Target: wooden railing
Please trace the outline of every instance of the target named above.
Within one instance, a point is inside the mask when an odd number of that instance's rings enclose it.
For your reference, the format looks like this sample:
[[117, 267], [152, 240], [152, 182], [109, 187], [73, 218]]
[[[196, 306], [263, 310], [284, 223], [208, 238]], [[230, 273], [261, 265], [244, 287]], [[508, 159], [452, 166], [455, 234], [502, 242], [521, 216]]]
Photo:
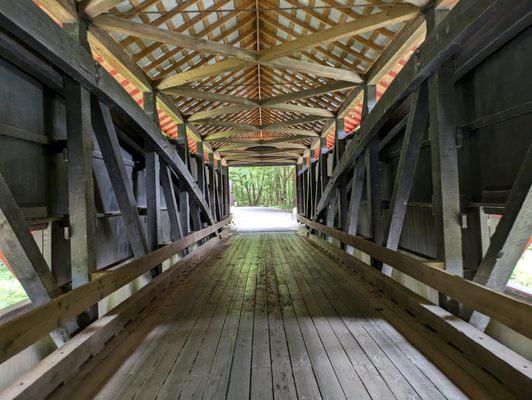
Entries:
[[314, 222], [298, 214], [297, 219], [310, 228], [332, 237], [347, 245], [351, 246], [392, 267], [452, 298], [470, 308], [478, 311], [502, 323], [527, 337], [532, 339], [532, 307], [527, 303], [473, 282], [443, 270], [432, 267], [421, 261], [404, 254], [385, 248], [359, 236], [354, 236], [337, 229]]
[[26, 348], [61, 325], [74, 318], [85, 310], [112, 293], [158, 265], [204, 238], [216, 232], [230, 222], [230, 217], [215, 224], [198, 231], [158, 249], [144, 256], [134, 259], [120, 267], [98, 276], [86, 284], [55, 298], [50, 301], [0, 325], [0, 363]]

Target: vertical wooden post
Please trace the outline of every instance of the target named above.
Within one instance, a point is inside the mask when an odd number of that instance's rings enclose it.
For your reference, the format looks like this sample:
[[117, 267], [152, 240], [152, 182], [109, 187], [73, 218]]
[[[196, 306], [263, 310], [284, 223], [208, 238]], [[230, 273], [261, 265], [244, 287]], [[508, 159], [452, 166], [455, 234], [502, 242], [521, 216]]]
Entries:
[[197, 182], [201, 192], [205, 195], [207, 195], [207, 192], [205, 182], [205, 170], [204, 155], [203, 142], [196, 142], [197, 154]]
[[224, 210], [224, 202], [223, 200], [224, 192], [222, 164], [221, 159], [217, 162], [216, 177], [216, 195], [217, 215], [219, 221], [223, 219], [225, 213]]
[[227, 179], [228, 181], [227, 172], [227, 168], [223, 165], [223, 161], [221, 160], [219, 165], [220, 173], [220, 183], [222, 191], [221, 192], [222, 214], [222, 219], [226, 218], [229, 214], [228, 201], [228, 190]]
[[[206, 190], [205, 179], [205, 169], [204, 156], [203, 143], [199, 141], [196, 142], [197, 156], [196, 160], [197, 170], [197, 183], [200, 190], [204, 195], [208, 203], [208, 191]], [[190, 202], [191, 212], [191, 218], [194, 231], [195, 230], [199, 230], [202, 228], [201, 217], [199, 209], [195, 202]]]
[[[319, 153], [315, 168], [315, 176], [316, 182], [314, 190], [314, 202], [313, 211], [321, 198], [324, 189], [327, 183], [328, 178], [327, 169], [327, 165], [328, 149], [326, 145], [326, 137], [320, 137], [320, 142]], [[316, 216], [317, 219], [326, 218], [323, 213], [319, 213], [321, 214]]]
[[[436, 244], [436, 255], [438, 259], [443, 260], [446, 270], [459, 276], [463, 276], [462, 236], [460, 218], [461, 214], [457, 151], [456, 146], [456, 118], [454, 85], [452, 60], [448, 60], [428, 78], [430, 130], [429, 137], [431, 144], [432, 176], [433, 195], [432, 200], [432, 210], [434, 217]], [[432, 6], [425, 10], [428, 33], [432, 32], [446, 13], [442, 10], [436, 10]], [[458, 304], [441, 295], [439, 303], [454, 313], [458, 313]]]
[[209, 203], [212, 215], [215, 220], [217, 219], [216, 212], [217, 207], [216, 202], [216, 173], [215, 168], [214, 153], [209, 153], [208, 167], [209, 177], [208, 175], [209, 181], [208, 189], [209, 191]]
[[334, 157], [333, 170], [337, 164], [345, 149], [345, 140], [346, 136], [345, 127], [345, 122], [344, 118], [336, 117], [335, 124], [335, 138], [334, 153]]
[[[190, 204], [189, 193], [184, 190], [179, 190], [179, 216], [181, 223], [182, 232], [183, 236], [187, 236], [190, 232]], [[176, 144], [179, 156], [190, 171], [190, 158], [186, 128], [186, 124], [177, 125], [177, 135]]]
[[[452, 59], [443, 64], [428, 80], [430, 123], [429, 134], [431, 147], [433, 195], [432, 199], [436, 233], [437, 253], [437, 258], [444, 261], [446, 270], [463, 277], [462, 242], [462, 236], [460, 218], [460, 197], [458, 167], [458, 160], [456, 144], [456, 116]], [[426, 11], [427, 26], [429, 33], [433, 30], [439, 21], [443, 18], [445, 11], [437, 11], [432, 7]]]
[[312, 206], [313, 188], [312, 179], [313, 171], [312, 173], [313, 166], [313, 162], [312, 164], [313, 159], [309, 152], [307, 160], [307, 164], [306, 181], [305, 179], [306, 185], [306, 192], [305, 190], [306, 196], [306, 218], [312, 218], [313, 210]]
[[224, 195], [224, 188], [225, 190], [224, 181], [222, 161], [221, 158], [218, 162], [217, 175], [217, 201], [218, 206], [219, 220], [223, 219], [225, 215], [225, 206]]
[[326, 141], [326, 137], [320, 137], [320, 157], [319, 161], [320, 169], [320, 189], [318, 201], [322, 193], [328, 182], [328, 156], [329, 150]]
[[[160, 209], [160, 167], [159, 158], [155, 151], [148, 146], [145, 146], [145, 171], [146, 193], [147, 217], [147, 232], [148, 246], [150, 251], [155, 251], [159, 245]], [[156, 98], [154, 92], [144, 92], [144, 101], [143, 105], [145, 111], [152, 120], [159, 126], [159, 121], [156, 106]]]
[[227, 195], [228, 209], [228, 213], [230, 213], [230, 208], [232, 204], [232, 199], [231, 195], [232, 191], [232, 186], [230, 178], [230, 167], [226, 167], [226, 175]]
[[[379, 146], [378, 139], [374, 139], [368, 145], [365, 154], [366, 169], [367, 197], [368, 209], [371, 216], [371, 221], [373, 241], [378, 245], [382, 245], [384, 237], [383, 229], [381, 184], [379, 150]], [[362, 114], [363, 120], [371, 111], [376, 103], [376, 89], [375, 85], [364, 85], [364, 96]], [[380, 267], [381, 264], [375, 260], [371, 261], [375, 267]]]
[[[337, 117], [335, 121], [335, 132], [333, 158], [333, 171], [345, 150], [345, 139], [346, 141], [345, 123], [344, 118]], [[338, 224], [340, 228], [344, 226], [348, 217], [347, 186], [346, 184], [341, 184], [336, 190], [335, 210], [339, 213]]]
[[70, 255], [71, 253], [72, 288], [76, 288], [88, 282], [90, 278], [91, 273], [96, 272], [95, 244], [96, 226], [96, 212], [94, 198], [94, 187], [92, 165], [92, 129], [90, 117], [90, 93], [78, 83], [66, 77], [65, 85], [67, 132], [69, 199]]
[[372, 233], [374, 242], [379, 245], [383, 245], [383, 230], [382, 209], [381, 205], [382, 201], [381, 194], [380, 169], [380, 165], [378, 146], [378, 142], [374, 140], [369, 143], [365, 153], [367, 182], [367, 194], [368, 208], [371, 214], [372, 228]]
[[226, 183], [226, 191], [227, 211], [227, 215], [230, 215], [230, 208], [232, 204], [231, 195], [231, 188], [230, 171], [229, 167], [225, 167], [225, 172], [226, 180], [225, 185]]
[[303, 215], [307, 217], [308, 217], [308, 192], [309, 194], [308, 185], [308, 169], [309, 171], [308, 162], [308, 157], [303, 156], [304, 170], [302, 178], [303, 196], [302, 195], [303, 207]]
[[[96, 241], [96, 212], [94, 196], [94, 186], [92, 164], [92, 154], [93, 150], [90, 102], [90, 92], [74, 80], [66, 76], [64, 88], [66, 115], [68, 163], [69, 230], [71, 279], [73, 289], [81, 286], [89, 281], [92, 273], [96, 272], [96, 259], [95, 255]], [[64, 29], [83, 47], [88, 51], [90, 50], [87, 38], [87, 21], [80, 21], [64, 25]], [[98, 307], [94, 306], [78, 317], [78, 323], [82, 328], [98, 317]]]
[[146, 193], [147, 215], [147, 234], [149, 250], [153, 251], [157, 249], [159, 244], [159, 236], [158, 232], [160, 224], [160, 169], [159, 158], [155, 152], [150, 147], [145, 153], [145, 160], [146, 172], [145, 176], [146, 180]]
[[309, 191], [310, 189], [309, 198], [309, 219], [313, 216], [316, 204], [315, 200], [316, 196], [316, 175], [317, 163], [314, 156], [311, 151], [310, 159], [310, 163], [309, 170], [310, 170], [309, 177]]
[[303, 173], [302, 168], [302, 164], [296, 164], [296, 203], [297, 213], [302, 213], [302, 175]]

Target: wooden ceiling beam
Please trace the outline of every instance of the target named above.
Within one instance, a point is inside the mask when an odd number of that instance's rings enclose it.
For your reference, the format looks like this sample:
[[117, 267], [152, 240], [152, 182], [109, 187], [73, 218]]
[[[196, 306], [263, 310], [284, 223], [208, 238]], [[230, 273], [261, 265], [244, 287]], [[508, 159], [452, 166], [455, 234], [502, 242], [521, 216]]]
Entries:
[[[404, 56], [405, 52], [417, 43], [419, 43], [424, 39], [426, 32], [426, 28], [424, 15], [420, 13], [417, 17], [408, 24], [387, 47], [385, 50], [368, 71], [366, 78], [369, 84], [377, 84], [400, 60]], [[338, 116], [343, 116], [359, 102], [361, 95], [360, 91], [355, 88], [350, 96], [348, 96], [340, 107], [337, 112]], [[326, 132], [333, 128], [334, 120], [323, 130]], [[313, 148], [319, 147], [319, 139], [310, 146]]]
[[281, 160], [284, 161], [290, 161], [297, 160], [301, 155], [282, 155], [277, 157], [263, 156], [257, 156], [249, 155], [245, 157], [231, 158], [225, 158], [229, 162], [254, 162], [258, 161], [267, 162], [276, 162]]
[[123, 18], [106, 15], [102, 15], [93, 19], [92, 23], [99, 28], [110, 31], [152, 40], [163, 43], [171, 44], [182, 48], [193, 49], [209, 53], [222, 55], [230, 57], [235, 57], [243, 61], [256, 61], [257, 57], [256, 52], [238, 47], [203, 39], [197, 38], [193, 36], [163, 29], [147, 24], [133, 22]]
[[[197, 56], [202, 54], [198, 51], [190, 51], [177, 47], [157, 58], [144, 67], [148, 71], [167, 61], [173, 62], [172, 66], [181, 70], [181, 67], [192, 60]], [[235, 32], [239, 33], [238, 39], [227, 44], [241, 43], [255, 33], [251, 28], [243, 32], [239, 30], [239, 26], [236, 26], [223, 32], [212, 40], [215, 41], [222, 41]], [[251, 18], [243, 23], [244, 26], [250, 24], [253, 18]], [[143, 53], [138, 53], [133, 57], [138, 62], [139, 56]], [[201, 32], [198, 36], [202, 34], [206, 31], [209, 33], [210, 29]], [[177, 56], [179, 61], [172, 59]], [[208, 61], [210, 57], [205, 59]]]
[[272, 132], [277, 132], [289, 134], [294, 135], [304, 136], [311, 137], [316, 137], [320, 135], [316, 132], [311, 130], [304, 129], [286, 128], [274, 128], [272, 129], [262, 129], [263, 131]]
[[403, 29], [398, 34], [394, 40], [389, 45], [379, 57], [369, 70], [366, 77], [369, 84], [377, 84], [400, 60], [404, 55], [406, 51], [424, 39], [426, 32], [425, 18], [423, 14], [420, 14]]
[[363, 82], [363, 80], [359, 74], [350, 70], [327, 66], [316, 63], [303, 61], [287, 57], [281, 57], [281, 58], [269, 61], [260, 61], [260, 65], [265, 65], [279, 69], [286, 69], [295, 71], [308, 73], [320, 77], [325, 77], [334, 79], [359, 83]]
[[[303, 84], [300, 84], [300, 77], [288, 73], [276, 74], [275, 71], [270, 71], [267, 69], [263, 69], [261, 76], [266, 83], [275, 84], [285, 78], [294, 82], [294, 87], [300, 90], [300, 91], [313, 89], [313, 87], [309, 87]], [[299, 104], [312, 107], [323, 108], [328, 108], [326, 109], [334, 108], [335, 104], [338, 100], [334, 94], [322, 94], [322, 95], [309, 98], [302, 98], [298, 100]], [[271, 97], [280, 96], [288, 94], [284, 86], [272, 86], [265, 97]]]
[[[225, 60], [224, 64], [199, 71], [199, 75], [195, 76], [194, 69], [188, 71], [188, 82], [208, 76], [226, 71], [246, 67], [245, 61], [256, 62], [254, 52], [240, 48], [200, 39], [155, 27], [148, 24], [135, 23], [121, 18], [109, 16], [99, 16], [93, 22], [105, 29], [115, 30], [126, 34], [144, 37], [180, 46], [239, 58], [239, 60]], [[363, 32], [374, 29], [375, 25], [384, 24], [383, 20], [387, 20], [385, 24], [392, 23], [408, 19], [408, 10], [412, 15], [417, 14], [417, 8], [410, 6], [399, 6], [390, 10], [370, 16], [320, 32], [306, 36], [283, 45], [274, 48], [298, 48], [304, 44], [308, 47], [314, 47], [309, 45], [309, 37], [322, 38], [332, 41], [337, 40], [334, 35], [345, 37], [351, 36], [340, 28], [348, 26], [352, 29], [356, 28]], [[260, 61], [277, 68], [287, 68], [312, 74], [357, 82], [362, 81], [359, 75], [354, 72], [307, 62], [285, 58], [275, 60], [271, 49], [261, 57]], [[174, 77], [175, 82], [161, 82], [161, 89], [184, 84], [183, 79]], [[290, 55], [291, 51], [283, 50], [285, 55]], [[316, 45], [321, 44], [320, 40]]]
[[253, 108], [257, 107], [256, 105], [252, 106], [246, 105], [230, 105], [232, 106], [221, 107], [209, 110], [202, 111], [194, 114], [189, 117], [187, 121], [193, 122], [194, 121], [206, 119], [211, 118], [218, 116], [237, 113], [243, 111]]
[[[300, 90], [306, 90], [313, 89], [319, 86], [332, 83], [334, 83], [324, 77], [319, 77], [303, 72], [296, 72], [285, 70], [281, 71], [281, 70], [269, 67], [265, 67], [263, 70], [263, 74], [269, 76], [273, 82], [271, 83], [282, 83], [287, 81], [291, 82], [290, 88], [296, 88]], [[287, 88], [282, 84], [274, 87], [276, 92], [278, 93], [271, 93], [271, 97], [276, 95], [287, 94]], [[325, 102], [326, 107], [331, 105], [329, 100], [333, 100], [337, 96], [334, 94], [324, 94], [322, 96], [330, 97]], [[315, 98], [311, 100], [318, 100]]]
[[53, 15], [63, 23], [72, 23], [78, 21], [78, 16], [76, 4], [76, 0], [39, 0], [39, 3], [45, 8]]
[[244, 105], [252, 106], [256, 106], [258, 104], [256, 102], [250, 99], [243, 97], [204, 91], [188, 88], [169, 88], [164, 91], [168, 93], [176, 96], [197, 98], [217, 101], [225, 103], [239, 104]]
[[239, 136], [239, 135], [252, 133], [254, 131], [246, 130], [238, 130], [236, 129], [234, 130], [219, 132], [207, 135], [204, 139], [204, 140], [208, 142], [212, 142], [223, 141], [223, 139], [231, 137]]
[[[260, 64], [283, 70], [286, 69], [301, 72], [308, 73], [312, 75], [357, 83], [364, 82], [359, 74], [353, 71], [323, 65], [316, 63], [307, 62], [285, 57], [279, 59], [265, 62]], [[255, 63], [231, 58], [218, 63], [206, 65], [188, 70], [162, 79], [158, 85], [158, 88], [165, 89], [176, 87], [210, 76], [237, 69], [242, 69]]]
[[190, 121], [194, 124], [207, 125], [217, 127], [221, 127], [232, 128], [240, 130], [246, 130], [251, 131], [256, 129], [256, 126], [248, 124], [243, 124], [230, 121], [225, 121], [207, 118], [202, 120]]
[[[199, 13], [195, 17], [188, 19], [182, 24], [177, 27], [171, 21], [174, 16], [178, 15], [189, 7], [193, 7], [199, 0], [185, 0], [180, 2], [177, 6], [160, 15], [159, 17], [149, 22], [150, 25], [157, 27], [165, 25], [171, 30], [180, 33], [184, 33], [203, 19], [204, 13]], [[197, 32], [197, 37], [205, 36], [213, 30], [217, 28], [218, 23], [221, 23], [218, 27], [226, 23], [230, 19], [234, 17], [238, 12], [226, 13], [218, 22], [206, 26], [204, 30]], [[164, 44], [159, 42], [155, 42], [135, 55], [136, 61], [161, 48]], [[141, 47], [142, 41], [136, 37], [130, 36], [119, 43], [123, 46], [128, 46], [134, 42]], [[224, 7], [230, 0], [219, 0], [204, 11], [214, 12], [220, 7]], [[250, 2], [242, 4], [242, 8], [250, 5]], [[185, 19], [188, 14], [182, 14]], [[156, 3], [160, 3], [162, 0], [157, 0]], [[148, 3], [151, 1], [146, 1], [143, 3]]]
[[[244, 85], [250, 82], [254, 77], [256, 73], [252, 68], [247, 70], [235, 71], [218, 80], [219, 84], [227, 82], [229, 84], [242, 84]], [[181, 97], [184, 101], [183, 105], [185, 113], [190, 114], [201, 111], [205, 108], [211, 108], [215, 105], [219, 105], [219, 101], [214, 102], [211, 100], [203, 100], [199, 102], [195, 99], [190, 97]], [[255, 94], [247, 90], [241, 90], [235, 89], [231, 90], [223, 89], [214, 91], [214, 88], [206, 88], [203, 92], [211, 91], [220, 94], [225, 94], [233, 96], [245, 97], [249, 98]]]
[[268, 166], [272, 165], [277, 166], [277, 165], [282, 166], [290, 166], [295, 164], [297, 160], [287, 159], [252, 159], [245, 161], [238, 161], [228, 162], [228, 166], [239, 166], [243, 165], [250, 166], [262, 166], [260, 165]]
[[[196, 50], [191, 51], [178, 47], [172, 50], [164, 52], [161, 56], [145, 67], [148, 71], [162, 63], [167, 62], [171, 65], [165, 68], [165, 72], [160, 73], [157, 77], [158, 80], [165, 78], [167, 73], [172, 73], [176, 71], [182, 71], [188, 68], [196, 68], [209, 62], [217, 57], [216, 55], [210, 55], [206, 57], [204, 54]], [[246, 48], [243, 44], [250, 36], [254, 36], [254, 31], [252, 27], [243, 32], [239, 30], [239, 26], [235, 25], [233, 28], [225, 30], [211, 40], [218, 42], [222, 42], [237, 31], [238, 35], [226, 44], [231, 45], [239, 44], [240, 46]], [[199, 37], [210, 34], [220, 23], [220, 27], [237, 14], [230, 13], [216, 23], [208, 26], [195, 36]], [[147, 47], [142, 51], [133, 56], [134, 60], [137, 61], [151, 54], [152, 51], [156, 51], [158, 47], [152, 46]], [[193, 65], [190, 63], [198, 56], [203, 58], [200, 62]], [[253, 25], [251, 18], [243, 22], [242, 26]], [[187, 31], [183, 27], [179, 27], [176, 31], [181, 32]], [[165, 45], [157, 42], [154, 44]], [[146, 50], [153, 48], [150, 52]], [[180, 60], [175, 60], [176, 56]]]
[[294, 154], [299, 154], [300, 151], [297, 149], [288, 150], [286, 149], [272, 148], [274, 149], [270, 149], [256, 150], [257, 149], [249, 150], [234, 150], [236, 149], [231, 150], [227, 150], [223, 153], [227, 155], [232, 154], [236, 155], [243, 154], [255, 154], [259, 155], [272, 154], [281, 154], [292, 152], [294, 152]]
[[288, 136], [280, 138], [272, 139], [262, 141], [258, 142], [263, 145], [267, 145], [281, 143], [286, 143], [304, 140], [306, 140], [310, 138], [306, 135], [298, 135], [294, 136]]
[[[92, 50], [99, 54], [117, 71], [141, 91], [148, 92], [153, 90], [151, 80], [136, 63], [134, 63], [128, 55], [108, 33], [90, 25], [88, 38]], [[156, 93], [157, 101], [157, 105], [177, 124], [181, 124], [185, 123], [185, 118], [170, 98], [163, 93]], [[202, 141], [201, 137], [193, 127], [187, 126], [187, 130], [196, 141]], [[204, 147], [208, 152], [212, 152], [212, 147], [206, 143]]]
[[234, 159], [254, 157], [265, 157], [263, 158], [270, 157], [277, 158], [285, 156], [292, 157], [298, 157], [302, 155], [297, 152], [292, 152], [283, 150], [276, 153], [263, 153], [251, 151], [242, 151], [238, 153], [231, 154], [227, 154], [223, 157], [226, 159]]
[[316, 116], [309, 116], [305, 117], [283, 121], [278, 122], [270, 124], [264, 125], [261, 128], [264, 130], [279, 128], [296, 125], [298, 125], [315, 122], [317, 121], [326, 120], [330, 119], [330, 117]]
[[123, 0], [85, 0], [80, 3], [79, 9], [83, 11], [81, 12], [90, 18], [98, 17], [97, 16], [106, 12], [112, 8], [123, 2]]
[[301, 37], [288, 43], [282, 44], [261, 52], [259, 56], [259, 61], [264, 61], [273, 60], [299, 52], [306, 49], [311, 48], [377, 29], [388, 25], [405, 21], [413, 18], [417, 16], [419, 12], [418, 8], [411, 5], [405, 5], [403, 6], [397, 6], [378, 13], [369, 15], [365, 17], [321, 31]]
[[[322, 47], [315, 47], [315, 48], [300, 52], [300, 54], [312, 59], [316, 57], [308, 51], [323, 53], [325, 57], [335, 61], [345, 68], [350, 70], [358, 68], [359, 61], [370, 61], [361, 53], [339, 42], [334, 42], [333, 46], [339, 48], [354, 57], [354, 62], [350, 63], [344, 58], [339, 57]], [[279, 41], [278, 32], [279, 30], [283, 31], [295, 40], [302, 36], [294, 30], [294, 25], [299, 27], [305, 31], [312, 32], [308, 34], [316, 33], [319, 29], [314, 28], [307, 22], [302, 21], [298, 19], [293, 15], [281, 12], [283, 16], [290, 20], [293, 24], [289, 27], [277, 24], [277, 21], [265, 15], [261, 15], [261, 19], [266, 22], [274, 28], [274, 31], [270, 32], [267, 30], [263, 31]], [[330, 26], [334, 26], [337, 24], [331, 23]], [[362, 36], [358, 35], [357, 38]]]
[[[326, 77], [339, 80], [361, 83], [363, 80], [359, 74], [350, 70], [327, 66], [317, 63], [298, 60], [286, 57], [268, 61], [261, 61], [258, 63], [279, 69], [286, 69], [310, 74], [321, 77]], [[236, 59], [231, 58], [218, 63], [206, 65], [199, 67], [174, 75], [162, 79], [158, 85], [159, 89], [165, 89], [183, 85], [207, 77], [225, 72], [244, 68], [257, 62], [253, 62], [248, 60]]]
[[276, 104], [274, 105], [262, 106], [265, 108], [278, 110], [296, 113], [312, 115], [325, 117], [330, 118], [334, 117], [334, 114], [328, 110], [324, 109], [317, 108], [298, 105], [292, 104]]
[[[305, 140], [310, 137], [306, 135], [299, 135], [295, 136], [288, 136], [279, 138], [264, 140], [260, 140], [251, 143], [256, 143], [262, 145], [267, 145], [271, 144], [298, 141]], [[246, 141], [242, 141], [242, 139], [236, 138], [226, 137], [218, 138], [214, 140], [209, 140], [211, 141], [220, 143], [243, 144], [250, 143]]]
[[[250, 133], [254, 131], [258, 132], [262, 130], [260, 126], [256, 126], [254, 130], [238, 130], [238, 129], [220, 132], [214, 133], [208, 135], [203, 139], [206, 141], [219, 141], [218, 139], [228, 138]], [[268, 129], [269, 132], [277, 132], [308, 137], [316, 137], [320, 135], [317, 132], [309, 130], [302, 129], [280, 128]]]
[[200, 67], [190, 69], [184, 72], [169, 76], [161, 80], [157, 85], [158, 88], [162, 90], [186, 84], [208, 77], [237, 69], [241, 69], [253, 64], [253, 63], [243, 61], [237, 59], [232, 58], [211, 64], [206, 64]]
[[[351, 38], [346, 43], [346, 47], [351, 48], [353, 43], [348, 42], [353, 40], [358, 42], [362, 45], [369, 48], [373, 49], [377, 51], [382, 51], [382, 47], [375, 43], [371, 40], [365, 38], [361, 35], [356, 35]], [[327, 25], [332, 27], [338, 24], [335, 21], [315, 11], [315, 10], [310, 9], [306, 12], [310, 15], [316, 18]], [[354, 19], [357, 19], [361, 17], [361, 14], [349, 8], [339, 8], [339, 12], [343, 14], [344, 17], [349, 16]], [[374, 31], [381, 33], [385, 36], [389, 37], [389, 31], [385, 28], [380, 28]], [[327, 4], [333, 7], [336, 5], [336, 0], [322, 0]], [[295, 0], [288, 0], [289, 3], [293, 3]], [[370, 3], [367, 5], [371, 7]]]
[[[334, 42], [328, 45], [326, 50], [324, 47], [316, 47], [305, 51], [299, 52], [296, 56], [299, 60], [302, 56], [323, 65], [330, 65], [334, 67], [338, 67], [355, 72], [362, 72], [365, 70], [358, 66], [361, 60], [358, 53], [354, 51], [349, 52], [354, 58], [351, 63], [345, 56], [341, 58], [327, 48], [332, 47], [338, 47], [345, 51], [344, 46], [341, 42]], [[269, 23], [272, 25], [273, 31], [266, 29], [264, 30], [265, 36], [269, 36], [274, 41], [269, 47], [271, 48], [277, 45], [277, 40], [283, 41], [279, 34], [281, 30], [284, 31], [290, 40], [295, 40], [302, 36], [302, 35], [294, 31], [295, 27], [292, 23], [289, 28], [281, 25], [273, 25], [275, 21]], [[311, 29], [312, 27], [301, 21], [294, 19], [299, 23], [294, 25], [301, 27], [302, 32], [308, 31], [313, 33], [319, 30], [317, 29]], [[321, 53], [324, 57], [318, 57], [316, 53]], [[336, 65], [332, 64], [330, 62], [336, 62]]]
[[322, 94], [331, 93], [351, 88], [358, 86], [351, 82], [338, 81], [330, 84], [323, 85], [319, 87], [300, 91], [284, 95], [275, 96], [270, 98], [265, 99], [260, 103], [263, 105], [272, 105], [276, 104], [289, 102], [295, 100], [311, 97], [317, 96]]
[[[210, 110], [201, 111], [191, 115], [187, 120], [191, 122], [211, 118], [218, 116], [236, 113], [253, 108], [259, 108], [259, 104], [249, 105], [236, 104], [236, 105], [215, 108]], [[290, 112], [330, 118], [334, 117], [334, 114], [328, 110], [292, 104], [275, 104], [277, 105], [265, 106], [263, 108], [271, 109]]]
[[144, 92], [152, 90], [152, 82], [148, 75], [141, 69], [108, 33], [99, 29], [94, 26], [90, 26], [89, 31], [88, 38], [91, 49], [100, 55], [116, 70], [123, 76], [132, 83], [135, 87]]
[[235, 150], [245, 148], [251, 148], [259, 146], [263, 146], [266, 145], [276, 147], [279, 149], [301, 149], [305, 150], [309, 147], [302, 144], [285, 142], [281, 143], [263, 144], [259, 144], [256, 142], [251, 142], [247, 143], [237, 144], [232, 144], [225, 146], [220, 147], [215, 150], [219, 152], [224, 152], [228, 150]]

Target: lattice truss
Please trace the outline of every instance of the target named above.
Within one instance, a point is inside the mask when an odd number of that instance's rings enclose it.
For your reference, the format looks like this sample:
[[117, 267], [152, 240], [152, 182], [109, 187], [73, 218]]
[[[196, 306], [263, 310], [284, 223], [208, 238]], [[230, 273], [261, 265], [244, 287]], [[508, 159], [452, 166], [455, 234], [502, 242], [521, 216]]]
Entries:
[[[129, 0], [125, 1], [91, 0], [85, 11], [96, 28], [108, 32], [124, 51], [153, 81], [156, 88], [167, 94], [203, 138], [226, 159], [239, 159], [258, 154], [251, 146], [272, 147], [272, 160], [299, 158], [320, 135], [345, 100], [349, 92], [362, 84], [369, 69], [401, 30], [420, 10], [413, 5], [395, 0], [354, 0], [350, 1], [316, 0], [305, 1], [297, 0]], [[359, 119], [356, 109], [347, 116], [347, 130], [352, 130]]]

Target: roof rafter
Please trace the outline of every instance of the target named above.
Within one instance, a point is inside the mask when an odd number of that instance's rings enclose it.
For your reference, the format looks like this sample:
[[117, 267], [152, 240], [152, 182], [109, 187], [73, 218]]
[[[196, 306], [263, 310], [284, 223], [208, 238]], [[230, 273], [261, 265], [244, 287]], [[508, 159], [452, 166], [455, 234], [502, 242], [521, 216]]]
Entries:
[[188, 97], [199, 98], [227, 103], [239, 104], [253, 106], [258, 104], [254, 101], [243, 97], [224, 94], [209, 92], [188, 88], [173, 88], [169, 89], [164, 90], [173, 95], [184, 97]]
[[235, 57], [245, 61], [256, 61], [257, 57], [256, 52], [203, 39], [199, 39], [193, 36], [158, 28], [149, 24], [133, 22], [123, 18], [106, 15], [102, 15], [93, 19], [91, 23], [100, 28], [106, 30], [153, 40], [159, 42], [166, 43], [185, 48], [198, 50], [203, 52]]
[[110, 16], [99, 16], [93, 19], [93, 24], [103, 29], [152, 40], [177, 46], [237, 58], [234, 60], [230, 59], [210, 66], [206, 66], [196, 74], [195, 69], [185, 72], [187, 80], [183, 80], [183, 75], [171, 77], [160, 82], [160, 88], [166, 88], [179, 85], [208, 76], [230, 70], [244, 67], [250, 63], [264, 63], [280, 68], [287, 68], [309, 72], [322, 76], [334, 76], [337, 80], [341, 74], [341, 79], [346, 80], [361, 82], [360, 77], [355, 73], [348, 71], [334, 71], [336, 68], [290, 59], [284, 59], [285, 56], [293, 54], [303, 50], [372, 30], [393, 23], [401, 22], [414, 17], [418, 14], [418, 8], [410, 5], [396, 7], [312, 34], [304, 36], [290, 42], [262, 51], [258, 58], [256, 52], [195, 37], [155, 27], [150, 24], [136, 23], [122, 18]]
[[347, 82], [339, 81], [324, 85], [316, 88], [304, 90], [288, 94], [271, 97], [263, 100], [261, 105], [272, 105], [310, 97], [317, 96], [322, 94], [334, 92], [351, 88], [358, 86], [351, 82]]
[[288, 43], [284, 43], [268, 50], [262, 52], [259, 56], [259, 61], [267, 61], [293, 54], [303, 50], [328, 43], [333, 41], [337, 41], [357, 34], [373, 30], [391, 24], [405, 21], [414, 18], [419, 12], [419, 8], [409, 5], [394, 7], [378, 13], [371, 15], [309, 35], [304, 36]]
[[93, 18], [99, 15], [104, 13], [114, 7], [121, 3], [124, 0], [85, 0], [80, 4], [79, 9], [87, 16]]

